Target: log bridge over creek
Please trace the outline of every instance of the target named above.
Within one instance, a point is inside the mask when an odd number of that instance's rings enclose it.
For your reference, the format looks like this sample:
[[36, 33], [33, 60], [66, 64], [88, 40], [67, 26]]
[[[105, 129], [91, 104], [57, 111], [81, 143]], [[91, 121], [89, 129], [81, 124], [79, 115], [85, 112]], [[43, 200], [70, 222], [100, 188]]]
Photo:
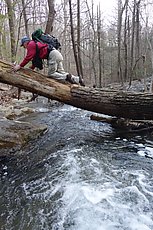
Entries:
[[[12, 69], [12, 65], [5, 61], [0, 60], [0, 82], [21, 88], [28, 91], [48, 98], [54, 100], [86, 110], [98, 113], [118, 117], [114, 119], [109, 120], [110, 124], [112, 120], [113, 124], [118, 119], [130, 120], [129, 119], [140, 121], [141, 124], [153, 127], [153, 93], [144, 93], [123, 91], [119, 91], [115, 90], [86, 87], [79, 86], [74, 84], [70, 84], [65, 82], [60, 82], [52, 79], [42, 74], [32, 70], [24, 68], [15, 73]], [[95, 117], [91, 119], [101, 120]]]

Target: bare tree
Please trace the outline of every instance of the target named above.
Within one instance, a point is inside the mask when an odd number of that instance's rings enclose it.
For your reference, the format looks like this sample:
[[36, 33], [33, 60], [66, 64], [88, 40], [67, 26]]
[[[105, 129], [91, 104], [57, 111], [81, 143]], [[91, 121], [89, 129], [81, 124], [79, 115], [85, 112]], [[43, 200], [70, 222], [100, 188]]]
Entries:
[[28, 22], [27, 17], [26, 11], [26, 7], [25, 0], [22, 0], [22, 1], [23, 15], [25, 27], [25, 31], [27, 36], [29, 36]]
[[80, 0], [77, 0], [77, 49], [78, 53], [77, 51], [78, 56], [78, 60], [79, 72], [79, 76], [83, 77], [83, 71], [82, 64], [81, 55], [81, 51], [80, 46], [81, 48], [80, 33], [80, 18], [81, 20], [80, 13]]
[[95, 66], [96, 60], [95, 62], [96, 56], [96, 48], [95, 48], [97, 44], [97, 35], [94, 20], [95, 22], [94, 17], [94, 7], [93, 7], [94, 5], [93, 0], [92, 1], [91, 10], [90, 12], [90, 8], [88, 4], [87, 0], [86, 1], [87, 10], [89, 17], [89, 23], [91, 27], [91, 29], [89, 29], [89, 36], [88, 34], [90, 41], [90, 53], [89, 57], [91, 64], [91, 68], [94, 75], [94, 85], [97, 85], [97, 77], [96, 64]]
[[80, 72], [78, 59], [76, 46], [75, 41], [74, 31], [73, 20], [72, 8], [72, 4], [71, 0], [69, 0], [69, 5], [70, 19], [71, 34], [71, 36], [73, 49], [74, 57], [76, 65], [77, 72], [78, 76], [80, 76]]
[[53, 28], [53, 24], [55, 16], [56, 11], [55, 13], [54, 2], [54, 0], [48, 0], [48, 5], [49, 9], [48, 18], [46, 26], [45, 33], [51, 34], [50, 33], [52, 32]]
[[15, 46], [15, 26], [14, 19], [14, 15], [13, 2], [12, 4], [11, 0], [5, 0], [7, 5], [8, 14], [9, 20], [9, 28], [10, 32], [11, 48], [11, 61], [14, 62], [15, 60], [16, 51]]
[[99, 86], [101, 89], [102, 85], [102, 60], [101, 45], [101, 19], [100, 14], [101, 16], [100, 7], [100, 3], [99, 6], [97, 8], [97, 27], [98, 43], [98, 57], [99, 73]]
[[[145, 76], [152, 73], [151, 55], [152, 39], [151, 24], [148, 23], [148, 40], [151, 44], [146, 47], [145, 30], [146, 19], [142, 22], [144, 11], [144, 6], [148, 7], [149, 5], [148, 0], [118, 0], [118, 10], [117, 27], [116, 22], [113, 17], [110, 25], [110, 21], [105, 27], [105, 17], [102, 26], [102, 18], [99, 5], [98, 11], [96, 8], [97, 6], [94, 0], [89, 1], [85, 0], [63, 0], [63, 4], [54, 4], [56, 0], [20, 0], [16, 1], [10, 0], [2, 0], [1, 9], [3, 15], [0, 18], [0, 26], [1, 56], [7, 59], [11, 56], [17, 53], [17, 57], [20, 57], [24, 55], [23, 49], [18, 49], [18, 42], [16, 42], [16, 51], [14, 42], [16, 37], [18, 41], [23, 34], [30, 35], [34, 29], [40, 27], [48, 33], [51, 33], [54, 23], [54, 34], [59, 37], [62, 44], [62, 50], [66, 67], [71, 72], [76, 71], [78, 75], [82, 75], [86, 76], [86, 83], [93, 84], [101, 87], [105, 83], [112, 83], [116, 81], [123, 83], [128, 80], [131, 83], [135, 76], [140, 79], [144, 73], [144, 67], [143, 58], [145, 55]], [[11, 43], [11, 52], [5, 52], [4, 47], [8, 51]], [[6, 13], [10, 16], [6, 18]], [[16, 58], [11, 57], [12, 61]], [[56, 15], [55, 8], [58, 13]]]
[[127, 81], [128, 75], [128, 6], [126, 5], [125, 15], [124, 28], [124, 42], [123, 40], [124, 44], [124, 60], [125, 64], [124, 71], [124, 81]]
[[[140, 6], [141, 0], [137, 1], [139, 2], [136, 2], [136, 45], [135, 50], [136, 48], [135, 56], [136, 60], [140, 59]], [[138, 60], [137, 68], [139, 71], [140, 63]]]
[[121, 82], [123, 84], [122, 68], [121, 59], [121, 44], [122, 36], [121, 38], [122, 24], [122, 19], [123, 13], [127, 4], [128, 4], [128, 0], [125, 0], [125, 2], [123, 6], [122, 4], [122, 0], [118, 0], [118, 26], [117, 33], [118, 49], [118, 78]]
[[131, 43], [131, 54], [130, 61], [131, 59], [130, 70], [130, 77], [129, 86], [131, 86], [131, 84], [133, 77], [133, 72], [134, 58], [134, 45], [135, 31], [135, 20], [136, 14], [135, 16], [136, 8], [136, 0], [134, 0], [133, 8], [132, 19], [132, 30], [131, 34], [132, 32]]

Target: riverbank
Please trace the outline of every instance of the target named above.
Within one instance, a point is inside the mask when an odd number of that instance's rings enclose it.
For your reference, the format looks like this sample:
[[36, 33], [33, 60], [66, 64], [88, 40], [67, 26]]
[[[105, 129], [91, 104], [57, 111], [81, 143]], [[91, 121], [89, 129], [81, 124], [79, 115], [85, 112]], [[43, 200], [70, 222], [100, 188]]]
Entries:
[[0, 157], [12, 156], [17, 153], [26, 145], [31, 141], [37, 138], [45, 132], [47, 131], [47, 127], [46, 125], [28, 121], [27, 117], [36, 112], [36, 107], [37, 101], [33, 101], [29, 103], [28, 104], [28, 100], [31, 98], [32, 94], [28, 92], [22, 91], [21, 96], [19, 100], [17, 98], [17, 89], [6, 85], [0, 84], [0, 128], [1, 126], [0, 133]]

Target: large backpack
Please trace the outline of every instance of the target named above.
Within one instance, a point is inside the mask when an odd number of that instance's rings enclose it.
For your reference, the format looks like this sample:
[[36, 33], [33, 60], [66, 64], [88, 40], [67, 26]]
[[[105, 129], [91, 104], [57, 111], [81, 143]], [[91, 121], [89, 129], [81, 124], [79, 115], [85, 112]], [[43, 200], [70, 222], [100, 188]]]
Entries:
[[61, 49], [61, 45], [57, 38], [52, 35], [46, 34], [40, 29], [35, 30], [32, 34], [32, 39], [35, 41], [37, 41], [48, 44], [48, 45], [52, 46], [56, 49], [59, 50], [57, 49]]

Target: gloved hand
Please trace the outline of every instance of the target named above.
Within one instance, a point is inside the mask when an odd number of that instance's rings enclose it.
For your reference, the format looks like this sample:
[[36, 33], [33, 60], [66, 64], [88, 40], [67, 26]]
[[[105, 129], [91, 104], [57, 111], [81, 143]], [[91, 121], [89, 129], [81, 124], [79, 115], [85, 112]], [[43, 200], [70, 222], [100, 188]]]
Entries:
[[14, 71], [18, 71], [21, 67], [20, 65], [14, 65], [13, 68]]

